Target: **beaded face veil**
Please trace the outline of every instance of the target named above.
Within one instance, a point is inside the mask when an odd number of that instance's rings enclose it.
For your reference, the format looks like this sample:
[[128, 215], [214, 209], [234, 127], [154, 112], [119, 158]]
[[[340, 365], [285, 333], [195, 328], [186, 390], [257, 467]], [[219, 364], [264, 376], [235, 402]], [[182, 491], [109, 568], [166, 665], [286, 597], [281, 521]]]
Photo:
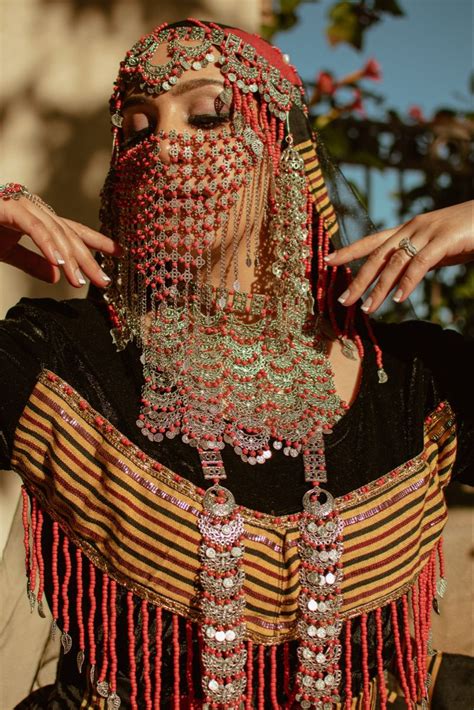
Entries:
[[[137, 426], [152, 443], [177, 437], [198, 450], [204, 477], [213, 481], [204, 496], [199, 524], [200, 533], [203, 689], [206, 707], [242, 708], [246, 687], [244, 570], [245, 538], [243, 519], [231, 493], [219, 483], [226, 476], [221, 451], [226, 445], [251, 466], [265, 465], [275, 448], [292, 457], [303, 456], [305, 479], [313, 485], [302, 501], [303, 512], [298, 522], [301, 575], [297, 692], [299, 707], [329, 710], [339, 701], [340, 629], [342, 529], [331, 494], [318, 486], [326, 480], [324, 440], [347, 407], [337, 395], [318, 320], [325, 317], [351, 356], [354, 343], [362, 347], [354, 328], [354, 309], [347, 309], [342, 329], [331, 307], [337, 269], [325, 266], [324, 258], [337, 225], [322, 176], [303, 101], [301, 80], [280, 52], [256, 36], [235, 29], [191, 20], [171, 26], [163, 25], [137, 43], [122, 62], [111, 104], [114, 139], [112, 166], [103, 191], [102, 216], [105, 231], [122, 245], [125, 258], [105, 266], [115, 276], [106, 296], [113, 326], [112, 334], [119, 349], [134, 338], [142, 350], [144, 384]], [[212, 116], [203, 116], [185, 133], [148, 125], [129, 134], [124, 130], [129, 103], [175, 94], [190, 75], [198, 79], [209, 64], [219, 68], [221, 84]]]
[[[112, 122], [115, 127], [113, 164], [103, 194], [103, 220], [107, 230], [124, 248], [127, 257], [118, 265], [113, 284], [107, 295], [117, 346], [122, 347], [133, 337], [142, 346], [145, 383], [138, 426], [152, 442], [180, 434], [185, 442], [198, 448], [206, 478], [223, 475], [220, 451], [227, 443], [250, 464], [262, 464], [271, 457], [271, 447], [282, 448], [287, 455], [296, 456], [304, 450], [307, 479], [324, 479], [323, 435], [344, 410], [332, 386], [330, 371], [311, 318], [315, 307], [309, 277], [313, 255], [314, 198], [307, 179], [304, 159], [294, 147], [289, 118], [297, 112], [304, 121], [301, 83], [294, 69], [283, 60], [281, 53], [256, 36], [251, 38], [243, 32], [195, 22], [156, 30], [133, 46], [122, 64], [112, 102]], [[153, 97], [172, 90], [187, 70], [199, 71], [211, 63], [219, 68], [224, 83], [215, 103], [216, 116], [208, 124], [186, 133], [140, 130], [124, 141], [122, 133], [123, 111], [129, 97], [139, 93]], [[164, 64], [153, 64], [153, 54], [165, 43], [168, 57]], [[325, 296], [320, 286], [318, 299], [320, 308]]]

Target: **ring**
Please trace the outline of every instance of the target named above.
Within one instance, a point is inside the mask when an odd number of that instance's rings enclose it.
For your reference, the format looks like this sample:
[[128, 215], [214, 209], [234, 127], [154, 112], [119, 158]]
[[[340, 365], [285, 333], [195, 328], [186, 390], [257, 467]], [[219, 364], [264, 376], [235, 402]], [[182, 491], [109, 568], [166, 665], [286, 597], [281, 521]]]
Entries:
[[405, 252], [410, 258], [415, 256], [418, 254], [418, 250], [412, 242], [409, 237], [404, 237], [399, 243], [399, 248], [404, 250]]

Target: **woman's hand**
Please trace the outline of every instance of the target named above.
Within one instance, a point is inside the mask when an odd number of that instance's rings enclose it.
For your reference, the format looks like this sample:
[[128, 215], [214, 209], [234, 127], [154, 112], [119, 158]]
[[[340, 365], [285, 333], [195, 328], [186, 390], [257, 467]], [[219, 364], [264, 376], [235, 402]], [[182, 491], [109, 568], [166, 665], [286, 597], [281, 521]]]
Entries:
[[[429, 270], [442, 266], [464, 263], [474, 258], [473, 201], [419, 215], [402, 225], [370, 235], [347, 247], [342, 248], [326, 257], [327, 263], [332, 266], [345, 264], [355, 259], [368, 257], [348, 289], [338, 298], [346, 307], [354, 304], [374, 282], [375, 286], [361, 308], [366, 312], [371, 313], [379, 307], [393, 288], [397, 287], [393, 300], [398, 303], [404, 301], [412, 292]], [[399, 246], [403, 239], [408, 246], [405, 248]]]
[[[98, 250], [106, 254], [119, 256], [121, 248], [112, 240], [82, 224], [58, 216], [48, 209], [46, 205], [38, 206], [22, 195], [18, 198], [0, 199], [0, 261], [10, 264], [37, 278], [52, 283], [58, 282], [60, 278], [60, 268], [62, 268], [69, 282], [77, 288], [86, 285], [86, 276], [97, 286], [106, 287], [111, 279], [101, 270], [90, 250]], [[40, 255], [19, 244], [22, 234], [28, 235], [39, 249]]]

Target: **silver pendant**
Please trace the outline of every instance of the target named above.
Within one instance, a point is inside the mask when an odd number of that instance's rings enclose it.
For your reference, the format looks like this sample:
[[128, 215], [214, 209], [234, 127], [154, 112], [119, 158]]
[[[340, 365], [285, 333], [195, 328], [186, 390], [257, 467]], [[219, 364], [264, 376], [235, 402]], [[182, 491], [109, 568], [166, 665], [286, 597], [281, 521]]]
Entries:
[[78, 653], [76, 658], [76, 662], [79, 674], [80, 672], [81, 674], [83, 666], [85, 658], [85, 654], [83, 650], [81, 648]]
[[96, 686], [97, 692], [101, 697], [107, 698], [109, 693], [109, 686], [108, 682], [104, 680], [105, 681], [99, 681]]
[[51, 627], [50, 636], [51, 640], [55, 641], [56, 634], [58, 629], [57, 620], [55, 619], [53, 619]]
[[107, 701], [107, 710], [118, 710], [121, 704], [121, 701], [118, 695], [114, 692], [113, 692], [108, 696]]
[[64, 654], [68, 654], [72, 647], [72, 640], [71, 636], [67, 633], [63, 632], [61, 636], [61, 643], [63, 647]]
[[354, 342], [351, 340], [340, 335], [339, 339], [341, 344], [342, 354], [347, 358], [353, 360], [358, 360], [357, 353], [357, 348]]
[[437, 593], [440, 598], [444, 597], [447, 590], [447, 581], [444, 577], [440, 577], [437, 582]]
[[39, 602], [38, 600], [37, 609], [38, 613], [41, 618], [46, 618], [46, 614], [44, 611], [43, 601], [41, 599]]
[[93, 686], [95, 681], [95, 672], [96, 668], [94, 664], [93, 663], [90, 667], [89, 673], [89, 677], [91, 685]]

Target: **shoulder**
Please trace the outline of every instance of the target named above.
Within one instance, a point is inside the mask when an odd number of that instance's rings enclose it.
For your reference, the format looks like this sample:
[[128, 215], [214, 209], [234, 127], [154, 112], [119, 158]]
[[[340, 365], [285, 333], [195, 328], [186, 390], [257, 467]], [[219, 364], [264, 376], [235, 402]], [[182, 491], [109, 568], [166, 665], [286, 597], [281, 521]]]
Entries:
[[445, 329], [431, 322], [410, 320], [399, 324], [374, 322], [373, 326], [376, 337], [386, 359], [396, 362], [410, 363], [411, 370], [416, 369], [430, 385], [430, 389], [435, 393], [435, 400], [447, 399], [458, 414], [471, 420], [474, 391], [472, 372], [474, 360], [474, 341], [451, 329]]
[[428, 361], [434, 361], [439, 356], [444, 355], [452, 349], [460, 354], [474, 351], [474, 341], [465, 337], [455, 330], [447, 328], [445, 329], [438, 325], [431, 322], [419, 320], [410, 320], [397, 324], [374, 321], [372, 325], [381, 346], [390, 352], [403, 359], [415, 357], [422, 357]]
[[35, 299], [23, 298], [8, 311], [5, 319], [1, 324], [6, 324], [14, 323], [18, 324], [32, 322], [38, 326], [51, 324], [55, 323], [59, 326], [77, 322], [84, 319], [92, 319], [96, 320], [102, 312], [102, 310], [97, 303], [88, 299], [71, 299], [58, 301], [50, 298]]

